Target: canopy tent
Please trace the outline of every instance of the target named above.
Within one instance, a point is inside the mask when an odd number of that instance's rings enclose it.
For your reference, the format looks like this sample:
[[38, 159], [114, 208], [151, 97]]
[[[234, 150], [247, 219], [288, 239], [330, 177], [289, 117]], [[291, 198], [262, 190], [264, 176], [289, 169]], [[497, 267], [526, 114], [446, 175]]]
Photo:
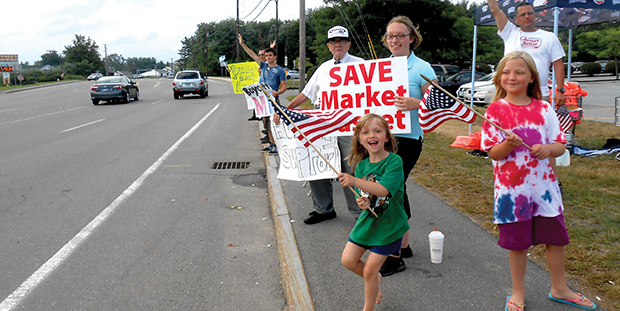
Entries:
[[[559, 9], [558, 26], [573, 29], [581, 25], [595, 24], [606, 22], [614, 22], [620, 20], [620, 0], [527, 0], [527, 2], [532, 3], [537, 13], [537, 27], [555, 27], [555, 21], [552, 11], [555, 7]], [[475, 9], [474, 25], [483, 26], [496, 26], [495, 20], [488, 7], [487, 3]], [[509, 19], [514, 20], [516, 6], [524, 0], [499, 0], [499, 5]]]
[[[580, 25], [586, 25], [607, 22], [616, 22], [620, 20], [620, 0], [502, 0], [498, 0], [499, 6], [513, 23], [514, 21], [516, 6], [520, 3], [524, 1], [532, 4], [537, 15], [536, 27], [553, 27], [556, 37], [558, 32], [558, 27], [564, 27], [569, 29], [568, 63], [569, 67], [571, 63], [572, 45], [572, 30]], [[474, 9], [474, 29], [473, 48], [472, 77], [475, 71], [476, 63], [477, 31], [477, 26], [497, 26], [496, 22], [489, 8], [487, 3]], [[552, 85], [554, 90], [556, 84], [555, 77], [555, 73], [552, 76]], [[475, 86], [475, 81], [472, 81], [472, 92]], [[473, 107], [473, 95], [469, 106]], [[570, 70], [568, 70], [568, 80], [570, 83]]]

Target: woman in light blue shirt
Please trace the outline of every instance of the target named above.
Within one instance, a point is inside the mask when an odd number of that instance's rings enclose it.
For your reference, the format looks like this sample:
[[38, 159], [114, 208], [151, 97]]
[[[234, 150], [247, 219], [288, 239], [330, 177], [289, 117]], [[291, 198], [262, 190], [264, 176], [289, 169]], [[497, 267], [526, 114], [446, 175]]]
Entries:
[[[392, 53], [392, 57], [405, 56], [407, 60], [409, 83], [409, 96], [395, 96], [395, 106], [402, 111], [411, 111], [411, 133], [395, 135], [398, 147], [397, 153], [403, 160], [403, 168], [405, 180], [407, 180], [421, 153], [423, 141], [423, 132], [419, 124], [418, 111], [420, 101], [430, 84], [419, 75], [423, 74], [433, 80], [437, 79], [434, 71], [429, 63], [417, 57], [412, 50], [419, 46], [422, 40], [420, 33], [407, 16], [396, 16], [388, 23], [383, 42]], [[405, 270], [405, 264], [401, 257], [408, 258], [413, 256], [409, 243], [409, 232], [404, 233], [400, 257], [390, 256], [385, 262], [380, 272], [384, 276]], [[405, 182], [404, 206], [407, 216], [411, 219], [411, 210], [406, 190]]]

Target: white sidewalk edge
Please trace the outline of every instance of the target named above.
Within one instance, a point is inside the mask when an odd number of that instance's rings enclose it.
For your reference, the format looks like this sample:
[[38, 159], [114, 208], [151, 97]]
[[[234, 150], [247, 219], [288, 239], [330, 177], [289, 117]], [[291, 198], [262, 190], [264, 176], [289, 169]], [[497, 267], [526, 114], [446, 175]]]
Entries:
[[267, 171], [267, 177], [269, 184], [269, 193], [272, 213], [276, 235], [284, 293], [288, 306], [288, 310], [311, 311], [315, 310], [313, 302], [310, 294], [309, 288], [297, 246], [288, 211], [281, 185], [277, 177], [277, 164], [274, 156], [270, 156], [269, 153], [265, 153], [265, 160]]

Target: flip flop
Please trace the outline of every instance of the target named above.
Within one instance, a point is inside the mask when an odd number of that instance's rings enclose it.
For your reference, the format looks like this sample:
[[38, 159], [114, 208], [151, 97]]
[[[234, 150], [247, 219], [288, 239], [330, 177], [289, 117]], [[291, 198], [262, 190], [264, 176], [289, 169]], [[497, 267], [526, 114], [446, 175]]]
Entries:
[[509, 311], [508, 306], [509, 304], [514, 306], [517, 307], [518, 311], [523, 311], [525, 307], [525, 305], [520, 305], [514, 302], [510, 301], [511, 296], [507, 296], [506, 300], [505, 311]]
[[594, 310], [598, 307], [597, 306], [592, 300], [592, 307], [589, 307], [577, 304], [576, 302], [582, 301], [586, 302], [586, 298], [581, 294], [579, 293], [575, 293], [581, 298], [579, 299], [570, 300], [564, 299], [554, 298], [550, 292], [548, 295], [549, 299], [553, 300], [554, 301], [566, 304], [587, 310]]

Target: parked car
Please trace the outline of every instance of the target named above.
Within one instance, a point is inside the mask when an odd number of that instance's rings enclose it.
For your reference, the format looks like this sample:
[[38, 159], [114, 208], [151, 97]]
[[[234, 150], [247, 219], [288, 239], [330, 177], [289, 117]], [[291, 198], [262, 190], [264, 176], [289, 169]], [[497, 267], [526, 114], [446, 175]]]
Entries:
[[[475, 82], [475, 90], [473, 93], [473, 101], [474, 105], [479, 106], [486, 106], [492, 103], [492, 100], [496, 90], [493, 79], [495, 72], [488, 74]], [[467, 104], [471, 103], [472, 91], [472, 82], [461, 85], [458, 89], [457, 94], [457, 98]]]
[[299, 79], [299, 71], [293, 70], [288, 70], [287, 73], [287, 79]]
[[203, 98], [208, 96], [208, 82], [206, 78], [199, 71], [195, 70], [185, 70], [177, 72], [175, 76], [172, 83], [173, 89], [173, 96], [175, 100], [187, 94], [196, 94]]
[[582, 66], [584, 62], [572, 62], [571, 65], [573, 67], [574, 71], [579, 71], [581, 70], [581, 66]]
[[88, 76], [87, 79], [89, 81], [93, 80], [94, 81], [95, 81], [102, 77], [103, 75], [101, 73], [97, 72], [98, 73], [93, 73]]
[[437, 64], [432, 64], [431, 66], [435, 72], [437, 77], [439, 81], [443, 81], [446, 78], [454, 74], [459, 72], [460, 70], [459, 66], [455, 65]]
[[[462, 71], [455, 74], [439, 82], [438, 84], [447, 91], [453, 95], [457, 95], [456, 93], [459, 87], [464, 84], [472, 81], [471, 76], [471, 71]], [[475, 72], [475, 80], [478, 80], [484, 76], [484, 74], [480, 72]]]
[[600, 64], [603, 70], [605, 69], [606, 64], [610, 62], [609, 60], [598, 60], [594, 62]]
[[91, 87], [90, 93], [92, 102], [94, 105], [98, 105], [100, 101], [121, 101], [127, 103], [133, 98], [135, 102], [139, 100], [139, 90], [137, 84], [125, 76], [108, 76], [99, 78]]

